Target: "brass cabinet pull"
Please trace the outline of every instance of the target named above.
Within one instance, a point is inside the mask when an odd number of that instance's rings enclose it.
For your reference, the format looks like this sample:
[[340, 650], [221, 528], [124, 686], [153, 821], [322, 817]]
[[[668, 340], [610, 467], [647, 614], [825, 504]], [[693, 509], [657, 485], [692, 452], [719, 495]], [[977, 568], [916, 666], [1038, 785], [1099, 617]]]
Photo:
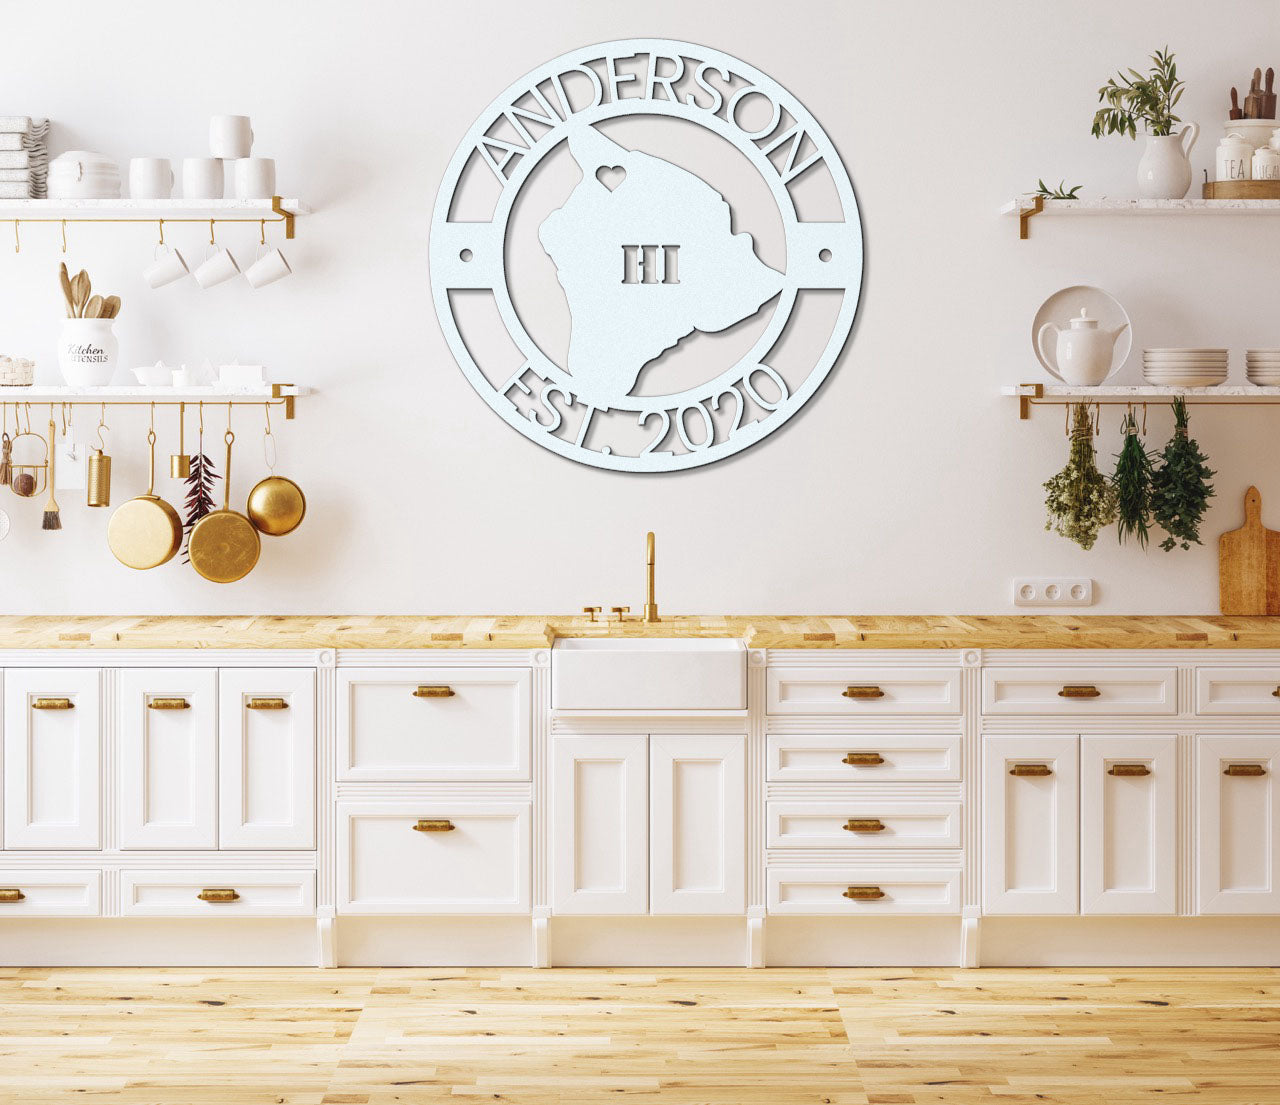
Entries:
[[1100, 697], [1101, 693], [1095, 685], [1065, 685], [1058, 693], [1059, 697], [1071, 699], [1091, 699]]
[[878, 699], [884, 697], [884, 691], [877, 685], [850, 685], [842, 692], [842, 696], [851, 699]]
[[841, 894], [846, 898], [857, 901], [866, 901], [879, 900], [886, 897], [884, 891], [878, 886], [850, 886]]
[[1274, 697], [1280, 698], [1280, 686], [1277, 686], [1276, 689], [1271, 692], [1271, 695]]
[[855, 766], [875, 766], [885, 763], [884, 758], [877, 752], [848, 752], [841, 761], [846, 765]]
[[1266, 775], [1266, 770], [1264, 766], [1260, 764], [1231, 764], [1226, 767], [1223, 774], [1227, 776], [1238, 777], [1257, 777]]
[[19, 903], [25, 899], [25, 894], [18, 888], [0, 888], [0, 903]]
[[1014, 764], [1009, 771], [1010, 776], [1025, 777], [1044, 777], [1052, 775], [1052, 769], [1046, 764]]
[[1138, 763], [1117, 763], [1111, 765], [1107, 771], [1108, 776], [1121, 777], [1143, 777], [1151, 775], [1151, 770], [1146, 764]]
[[234, 888], [206, 888], [201, 890], [197, 896], [199, 900], [210, 903], [231, 903], [239, 900], [240, 896]]
[[414, 697], [423, 698], [441, 698], [452, 697], [456, 694], [450, 686], [431, 685], [420, 685], [412, 692]]
[[448, 819], [419, 819], [413, 827], [413, 830], [419, 832], [444, 832], [455, 830], [455, 825]]
[[177, 697], [159, 697], [150, 699], [147, 704], [147, 708], [155, 710], [185, 710], [191, 708], [189, 703], [185, 698]]
[[247, 709], [258, 710], [284, 710], [288, 708], [288, 703], [286, 699], [282, 698], [250, 698], [245, 704]]
[[884, 831], [886, 827], [882, 820], [875, 818], [852, 818], [847, 820], [843, 828], [846, 831], [854, 833], [875, 833]]
[[37, 698], [31, 703], [32, 709], [43, 710], [69, 710], [74, 708], [74, 702], [69, 698]]

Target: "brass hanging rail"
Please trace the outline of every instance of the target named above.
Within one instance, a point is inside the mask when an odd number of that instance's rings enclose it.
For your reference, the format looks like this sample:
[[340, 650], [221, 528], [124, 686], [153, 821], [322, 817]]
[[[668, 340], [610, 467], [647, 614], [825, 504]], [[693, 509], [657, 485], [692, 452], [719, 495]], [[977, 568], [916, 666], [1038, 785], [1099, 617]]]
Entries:
[[0, 386], [0, 405], [26, 406], [50, 404], [66, 407], [83, 406], [97, 407], [112, 406], [178, 407], [202, 404], [210, 406], [278, 407], [283, 409], [286, 420], [295, 419], [295, 398], [312, 394], [312, 389], [288, 384], [270, 384], [260, 393], [220, 390], [215, 387], [197, 387], [169, 390], [160, 388], [132, 387], [106, 388], [80, 391], [64, 387], [24, 386]]
[[1009, 386], [1002, 389], [1002, 394], [1019, 399], [1019, 420], [1028, 420], [1032, 406], [1073, 406], [1082, 402], [1092, 406], [1108, 405], [1137, 406], [1169, 404], [1180, 395], [1188, 405], [1237, 406], [1251, 407], [1280, 404], [1280, 387], [1260, 387], [1227, 385], [1230, 390], [1224, 391], [1219, 387], [1188, 388], [1184, 389], [1166, 387], [1110, 388], [1104, 385], [1096, 388], [1074, 388], [1036, 383]]
[[[299, 201], [273, 196], [269, 202], [270, 215], [266, 215], [267, 201], [166, 201], [152, 200], [131, 201], [126, 199], [91, 201], [44, 199], [0, 201], [0, 221], [13, 222], [16, 241], [20, 225], [30, 223], [62, 224], [64, 231], [63, 247], [65, 252], [65, 226], [69, 223], [187, 223], [191, 224], [232, 223], [283, 225], [286, 239], [291, 240], [295, 238], [295, 220], [298, 215], [309, 213], [310, 209]], [[138, 203], [135, 214], [129, 214], [129, 203]], [[101, 215], [88, 213], [96, 210], [111, 213]], [[90, 203], [100, 203], [100, 207], [85, 206]]]

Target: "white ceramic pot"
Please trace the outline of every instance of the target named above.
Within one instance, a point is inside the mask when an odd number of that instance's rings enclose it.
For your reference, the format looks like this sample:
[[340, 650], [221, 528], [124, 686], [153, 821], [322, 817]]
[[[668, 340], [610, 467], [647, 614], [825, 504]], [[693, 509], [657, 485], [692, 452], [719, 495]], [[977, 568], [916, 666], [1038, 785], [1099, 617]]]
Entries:
[[1250, 143], [1252, 149], [1256, 149], [1267, 145], [1280, 126], [1280, 122], [1274, 119], [1239, 119], [1224, 121], [1223, 128], [1224, 135], [1236, 134], [1242, 137]]
[[1176, 135], [1164, 136], [1148, 136], [1146, 148], [1138, 167], [1138, 189], [1140, 197], [1150, 199], [1181, 199], [1188, 193], [1192, 179], [1192, 169], [1189, 159], [1189, 154], [1198, 136], [1199, 128], [1192, 122]]
[[104, 386], [110, 383], [115, 371], [118, 353], [118, 341], [112, 329], [114, 319], [65, 319], [62, 324], [58, 342], [58, 355], [59, 365], [66, 384], [71, 387], [93, 387]]

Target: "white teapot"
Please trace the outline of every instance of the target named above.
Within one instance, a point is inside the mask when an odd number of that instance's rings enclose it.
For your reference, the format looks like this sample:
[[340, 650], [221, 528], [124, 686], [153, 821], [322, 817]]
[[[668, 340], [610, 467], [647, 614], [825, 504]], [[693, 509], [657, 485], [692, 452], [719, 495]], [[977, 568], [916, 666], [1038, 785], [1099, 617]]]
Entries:
[[[1037, 333], [1037, 348], [1050, 371], [1070, 386], [1095, 386], [1104, 382], [1111, 373], [1116, 341], [1129, 326], [1127, 322], [1113, 330], [1100, 330], [1097, 319], [1088, 317], [1087, 308], [1082, 308], [1079, 316], [1070, 319], [1070, 328], [1065, 330], [1050, 322], [1045, 323]], [[1047, 339], [1050, 330], [1057, 335], [1052, 350]]]

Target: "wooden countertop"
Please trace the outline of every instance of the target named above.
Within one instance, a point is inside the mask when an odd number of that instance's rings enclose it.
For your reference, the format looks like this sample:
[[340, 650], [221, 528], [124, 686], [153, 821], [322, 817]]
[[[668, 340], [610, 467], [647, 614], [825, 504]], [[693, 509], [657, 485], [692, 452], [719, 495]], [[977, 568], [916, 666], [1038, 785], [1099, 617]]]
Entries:
[[448, 616], [62, 617], [56, 616], [0, 617], [0, 649], [92, 648], [109, 649], [335, 648], [366, 649], [475, 648], [545, 648], [558, 637], [733, 637], [753, 648], [1035, 648], [1280, 648], [1280, 617], [1149, 616], [672, 616], [655, 625], [645, 625], [633, 616], [623, 624], [590, 621], [584, 616]]

